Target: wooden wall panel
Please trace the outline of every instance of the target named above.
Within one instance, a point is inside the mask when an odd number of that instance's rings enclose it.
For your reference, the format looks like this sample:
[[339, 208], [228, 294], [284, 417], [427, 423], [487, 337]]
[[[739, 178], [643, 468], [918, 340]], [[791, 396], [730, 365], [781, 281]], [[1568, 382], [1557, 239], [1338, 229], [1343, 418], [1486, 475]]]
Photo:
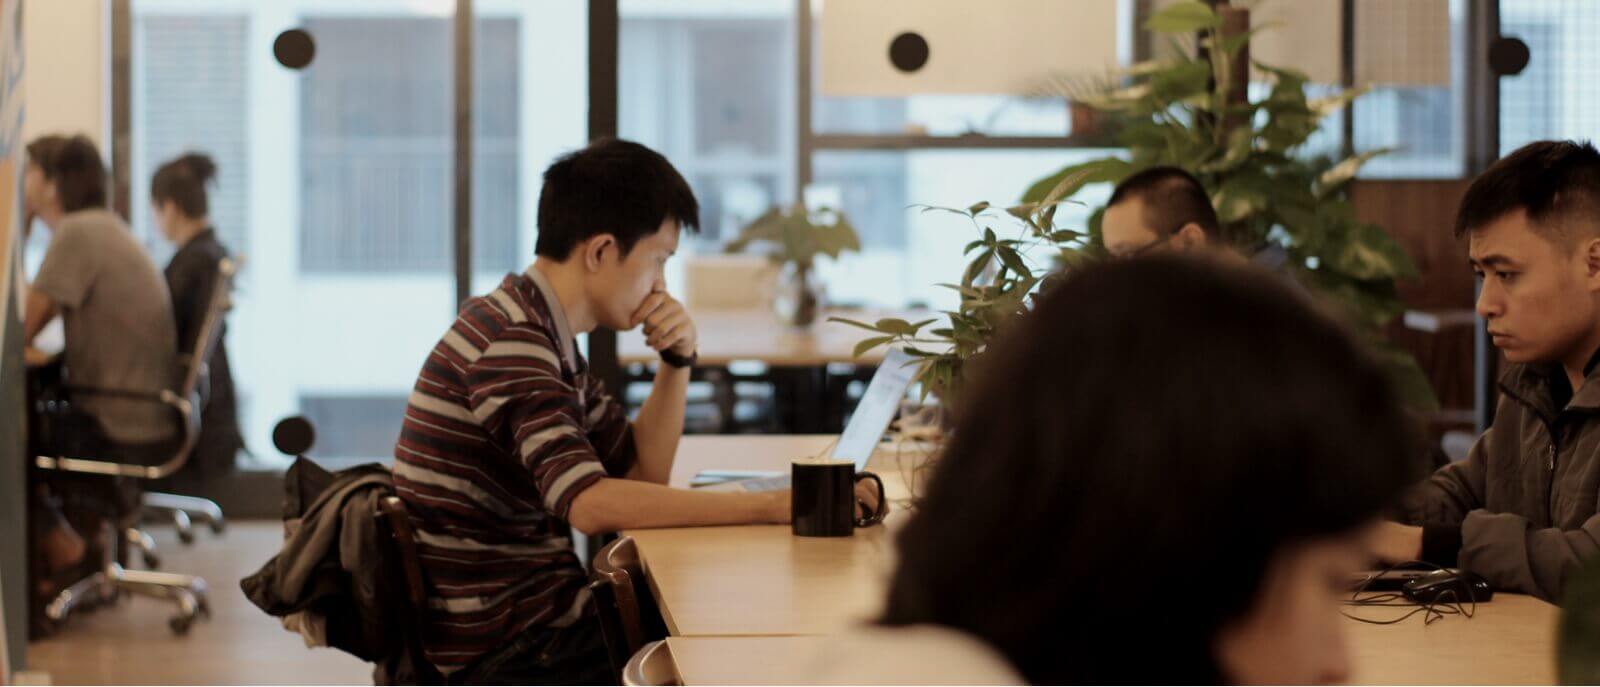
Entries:
[[[1358, 218], [1381, 226], [1399, 241], [1416, 262], [1420, 277], [1400, 284], [1400, 294], [1411, 309], [1425, 311], [1470, 311], [1474, 301], [1474, 279], [1466, 261], [1466, 241], [1455, 239], [1452, 230], [1458, 204], [1471, 180], [1365, 180], [1352, 183], [1351, 194]], [[1446, 327], [1435, 333], [1408, 329], [1398, 322], [1390, 327], [1391, 339], [1412, 352], [1427, 372], [1444, 409], [1461, 410], [1472, 409], [1474, 397], [1472, 328], [1468, 326]], [[1455, 428], [1459, 423], [1443, 423]]]

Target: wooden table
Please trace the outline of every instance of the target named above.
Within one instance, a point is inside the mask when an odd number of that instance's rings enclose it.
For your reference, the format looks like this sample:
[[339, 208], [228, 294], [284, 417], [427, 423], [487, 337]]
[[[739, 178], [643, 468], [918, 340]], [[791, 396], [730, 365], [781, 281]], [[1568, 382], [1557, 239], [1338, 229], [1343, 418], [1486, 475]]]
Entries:
[[[1368, 684], [1555, 684], [1555, 640], [1559, 608], [1529, 596], [1497, 592], [1493, 602], [1477, 605], [1474, 617], [1447, 616], [1425, 626], [1421, 613], [1399, 624], [1383, 626], [1347, 621], [1354, 682]], [[1350, 611], [1364, 618], [1380, 619], [1397, 617], [1403, 609], [1363, 608]]]
[[[881, 317], [898, 317], [912, 322], [944, 317], [931, 311], [823, 311], [809, 328], [795, 328], [784, 324], [768, 309], [696, 311], [693, 315], [699, 334], [699, 363], [710, 366], [724, 366], [735, 361], [760, 361], [775, 367], [817, 367], [832, 363], [857, 363], [874, 366], [883, 360], [882, 348], [857, 357], [852, 356], [858, 341], [873, 336], [871, 332], [845, 324], [826, 321], [831, 315], [872, 323]], [[618, 357], [622, 364], [652, 364], [659, 359], [657, 353], [646, 345], [642, 327], [618, 333]]]
[[[726, 684], [801, 683], [811, 672], [820, 643], [878, 610], [892, 562], [892, 530], [907, 514], [900, 507], [887, 525], [866, 529], [847, 539], [809, 539], [793, 537], [787, 526], [696, 528], [633, 531], [655, 596], [672, 633], [668, 643], [684, 684]], [[1451, 616], [1425, 626], [1421, 615], [1388, 627], [1346, 620], [1355, 683], [1374, 684], [1554, 684], [1555, 607], [1531, 597], [1501, 593], [1490, 603], [1479, 605], [1474, 618]], [[683, 487], [697, 471], [709, 468], [785, 469], [791, 459], [820, 452], [833, 440], [832, 436], [684, 437], [670, 482]], [[893, 499], [907, 496], [905, 457], [880, 449], [870, 466], [884, 477]], [[1399, 609], [1362, 608], [1351, 611], [1374, 620], [1393, 617]]]
[[[1346, 620], [1354, 684], [1556, 684], [1554, 660], [1555, 627], [1558, 610], [1551, 605], [1527, 596], [1500, 593], [1493, 602], [1480, 605], [1474, 618], [1451, 616], [1425, 626], [1420, 614], [1398, 625], [1380, 626]], [[683, 685], [804, 684], [816, 672], [827, 642], [836, 638], [819, 635], [804, 636], [668, 637], [668, 646]], [[1364, 617], [1382, 618], [1379, 609], [1361, 609]], [[1380, 609], [1393, 615], [1400, 609]]]
[[[793, 536], [789, 525], [629, 530], [639, 548], [649, 580], [671, 635], [681, 636], [830, 634], [876, 613], [892, 562], [890, 530], [908, 514], [903, 506], [893, 509], [886, 525], [860, 529], [850, 538], [809, 538]], [[685, 436], [668, 483], [685, 487], [696, 472], [710, 468], [787, 470], [791, 461], [823, 452], [836, 437], [828, 435], [760, 436]], [[892, 450], [880, 449], [868, 467], [882, 477], [892, 503], [910, 496], [903, 461]]]

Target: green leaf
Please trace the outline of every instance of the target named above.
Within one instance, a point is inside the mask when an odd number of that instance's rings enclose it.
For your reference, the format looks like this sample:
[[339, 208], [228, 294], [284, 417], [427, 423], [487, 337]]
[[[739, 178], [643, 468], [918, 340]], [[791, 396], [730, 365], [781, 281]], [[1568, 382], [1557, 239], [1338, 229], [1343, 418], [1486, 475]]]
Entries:
[[1269, 200], [1273, 184], [1272, 180], [1257, 172], [1236, 174], [1227, 177], [1212, 198], [1219, 220], [1225, 224], [1239, 222], [1253, 215], [1265, 207]]
[[1120, 158], [1104, 158], [1066, 167], [1056, 173], [1034, 183], [1023, 196], [1023, 202], [1035, 202], [1045, 207], [1049, 198], [1069, 198], [1087, 184], [1108, 182], [1115, 183], [1120, 181], [1133, 171], [1132, 164]]
[[982, 201], [972, 205], [967, 209], [967, 213], [972, 216], [975, 216], [990, 207], [990, 203], [986, 201]]
[[1346, 89], [1332, 96], [1310, 100], [1307, 105], [1312, 112], [1319, 117], [1325, 117], [1346, 107], [1358, 97], [1367, 93], [1371, 87], [1364, 86], [1358, 88]]
[[1200, 173], [1212, 173], [1232, 171], [1247, 161], [1252, 151], [1254, 132], [1248, 127], [1241, 126], [1230, 132], [1228, 145], [1225, 154], [1221, 159], [1206, 163], [1199, 168]]
[[1221, 26], [1222, 20], [1213, 10], [1202, 2], [1188, 0], [1172, 4], [1153, 15], [1145, 24], [1146, 28], [1157, 33], [1191, 33], [1207, 29], [1213, 29]]
[[858, 342], [853, 350], [852, 357], [859, 357], [871, 349], [891, 343], [897, 337], [891, 336], [880, 336], [864, 339]]
[[896, 318], [884, 318], [877, 321], [875, 327], [879, 331], [886, 332], [892, 334], [907, 336], [914, 336], [917, 330], [912, 324], [902, 319]]
[[1279, 28], [1283, 26], [1283, 22], [1273, 21], [1252, 26], [1249, 30], [1241, 34], [1231, 35], [1220, 42], [1222, 51], [1230, 55], [1236, 55], [1254, 36], [1258, 32], [1263, 30]]
[[1322, 173], [1317, 181], [1316, 195], [1320, 198], [1326, 197], [1343, 186], [1354, 178], [1364, 164], [1374, 158], [1392, 152], [1393, 148], [1382, 148], [1356, 154], [1344, 160]]
[[845, 318], [835, 316], [829, 317], [827, 321], [832, 322], [839, 323], [869, 331], [874, 332], [879, 332], [884, 331], [873, 325]]
[[1002, 246], [997, 250], [997, 254], [1003, 264], [1013, 272], [1024, 277], [1032, 277], [1031, 271], [1018, 253], [1012, 248], [1008, 246]]
[[1151, 97], [1164, 102], [1179, 101], [1196, 94], [1208, 94], [1210, 82], [1213, 75], [1211, 65], [1205, 62], [1190, 62], [1171, 70], [1154, 74], [1150, 79]]

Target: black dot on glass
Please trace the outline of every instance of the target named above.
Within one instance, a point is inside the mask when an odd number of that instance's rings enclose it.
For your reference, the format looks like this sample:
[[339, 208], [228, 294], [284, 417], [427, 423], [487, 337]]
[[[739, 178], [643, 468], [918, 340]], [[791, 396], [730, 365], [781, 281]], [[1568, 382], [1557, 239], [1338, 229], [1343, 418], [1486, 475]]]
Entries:
[[1519, 74], [1525, 69], [1530, 60], [1530, 50], [1526, 43], [1516, 37], [1502, 37], [1492, 43], [1489, 50], [1489, 62], [1492, 72], [1500, 76], [1507, 76]]
[[279, 421], [273, 431], [272, 439], [275, 446], [281, 453], [291, 456], [303, 455], [311, 448], [315, 440], [315, 433], [313, 425], [304, 416], [292, 416]]
[[309, 33], [301, 29], [289, 29], [278, 35], [273, 44], [273, 52], [277, 61], [285, 67], [296, 70], [303, 69], [311, 63], [315, 55], [315, 42]]
[[889, 48], [889, 58], [892, 64], [901, 72], [910, 73], [916, 72], [925, 66], [929, 58], [930, 50], [928, 43], [920, 34], [913, 32], [906, 32], [898, 35], [891, 42]]

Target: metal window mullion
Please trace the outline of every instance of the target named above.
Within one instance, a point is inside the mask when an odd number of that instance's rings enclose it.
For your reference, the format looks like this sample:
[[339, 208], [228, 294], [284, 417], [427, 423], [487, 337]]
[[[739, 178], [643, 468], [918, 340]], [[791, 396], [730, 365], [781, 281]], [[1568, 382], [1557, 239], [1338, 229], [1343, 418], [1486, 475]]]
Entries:
[[[618, 0], [589, 0], [588, 27], [588, 137], [590, 141], [618, 135], [619, 117], [618, 92], [620, 19]], [[617, 333], [601, 326], [588, 335], [588, 359], [591, 374], [602, 380], [609, 392], [617, 399], [625, 399], [625, 380], [618, 356]]]
[[110, 44], [111, 148], [109, 152], [112, 178], [111, 204], [114, 211], [131, 224], [131, 168], [132, 146], [131, 114], [132, 106], [132, 33], [131, 0], [111, 0], [109, 5], [110, 13]]
[[453, 149], [453, 199], [452, 204], [455, 290], [457, 307], [472, 295], [472, 239], [473, 105], [474, 80], [473, 76], [474, 26], [473, 0], [456, 0], [454, 20]]

